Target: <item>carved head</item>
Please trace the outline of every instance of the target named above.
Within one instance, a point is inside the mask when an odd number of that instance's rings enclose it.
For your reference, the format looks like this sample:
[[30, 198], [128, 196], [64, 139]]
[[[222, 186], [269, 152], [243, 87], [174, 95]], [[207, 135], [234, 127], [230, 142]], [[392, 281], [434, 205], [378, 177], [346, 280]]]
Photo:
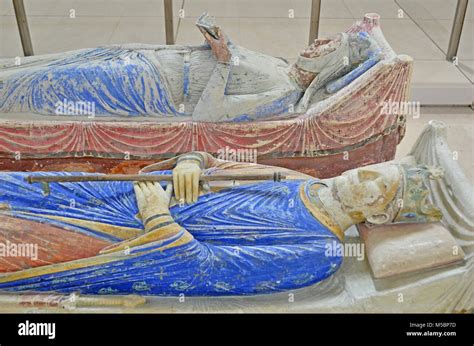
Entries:
[[[332, 52], [336, 50], [339, 46], [341, 42], [342, 36], [341, 34], [337, 34], [337, 35], [331, 38], [323, 39], [317, 39], [300, 53], [298, 60], [300, 61], [309, 59], [316, 62], [323, 57]], [[291, 68], [290, 73], [301, 87], [305, 89], [309, 86], [318, 73], [313, 71], [310, 71], [297, 62]]]
[[362, 222], [366, 221], [373, 224], [409, 222], [415, 223], [440, 221], [442, 215], [439, 209], [431, 203], [429, 197], [430, 191], [426, 179], [433, 176], [433, 171], [423, 166], [414, 166], [382, 163], [345, 172], [334, 180], [336, 194], [346, 213], [357, 222]]
[[319, 76], [317, 82], [324, 84], [345, 74], [369, 58], [381, 54], [381, 51], [376, 41], [366, 32], [359, 32], [357, 33], [340, 33], [329, 39], [317, 39], [309, 46], [300, 53], [295, 64], [291, 67], [290, 74], [297, 82], [301, 88], [306, 89], [311, 85], [317, 76]]
[[401, 176], [399, 168], [395, 164], [390, 165], [384, 164], [378, 164], [345, 172], [334, 180], [337, 196], [344, 210], [351, 218], [357, 222], [367, 221], [371, 223], [378, 224], [389, 222], [393, 219], [396, 210], [392, 210], [392, 202], [395, 200], [401, 185]]

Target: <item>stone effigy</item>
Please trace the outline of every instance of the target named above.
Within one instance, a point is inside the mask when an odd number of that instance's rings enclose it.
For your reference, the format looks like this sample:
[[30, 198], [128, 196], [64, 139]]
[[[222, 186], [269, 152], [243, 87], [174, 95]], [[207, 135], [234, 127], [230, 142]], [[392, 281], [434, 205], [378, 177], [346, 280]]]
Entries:
[[[377, 14], [370, 14], [343, 33], [327, 40], [320, 39], [302, 52], [294, 65], [232, 44], [222, 32], [215, 38], [200, 26], [209, 44], [197, 47], [129, 45], [83, 50], [48, 56], [24, 58], [18, 67], [10, 60], [1, 62], [0, 132], [1, 164], [5, 170], [39, 170], [47, 166], [57, 169], [114, 172], [135, 171], [151, 162], [164, 159], [190, 151], [203, 151], [215, 154], [226, 148], [256, 152], [259, 162], [283, 166], [321, 177], [334, 176], [347, 169], [392, 159], [397, 145], [403, 136], [405, 123], [402, 113], [384, 111], [387, 102], [402, 103], [407, 100], [412, 61], [409, 57], [395, 54], [382, 35]], [[347, 152], [353, 154], [350, 160], [340, 160]]]
[[[345, 86], [348, 78], [335, 81], [348, 73], [361, 75], [380, 60], [382, 52], [376, 40], [366, 32], [341, 33], [328, 40], [318, 39], [301, 53], [295, 64], [291, 65], [280, 59], [254, 52], [233, 44], [215, 24], [204, 26], [211, 19], [206, 13], [196, 23], [206, 39], [207, 45], [199, 46], [158, 46], [136, 45], [110, 46], [28, 58], [20, 66], [12, 62], [2, 65], [2, 94], [0, 106], [0, 113], [29, 113], [49, 115], [90, 115], [86, 112], [88, 104], [93, 108], [93, 116], [191, 116], [194, 121], [210, 122], [233, 121], [251, 121], [273, 117], [294, 116], [295, 110], [300, 113], [305, 112], [309, 105]], [[215, 32], [212, 36], [205, 28]]]
[[[359, 265], [341, 269], [343, 255], [333, 252], [344, 240], [344, 232], [353, 225], [365, 222], [374, 225], [398, 223], [424, 224], [442, 220], [465, 253], [464, 263], [456, 268], [444, 267], [430, 279], [429, 273], [403, 279], [402, 291], [423, 291], [432, 304], [441, 293], [432, 287], [433, 282], [449, 282], [454, 286], [448, 298], [443, 289], [439, 310], [473, 310], [472, 281], [473, 212], [472, 187], [450, 156], [441, 124], [431, 123], [421, 135], [410, 156], [399, 162], [389, 162], [349, 171], [336, 178], [316, 180], [297, 172], [267, 166], [220, 161], [205, 153], [192, 153], [147, 167], [142, 174], [155, 175], [171, 174], [166, 169], [172, 168], [173, 184], [165, 188], [156, 183], [107, 182], [51, 183], [46, 194], [40, 184], [26, 182], [27, 173], [1, 173], [2, 232], [3, 240], [32, 236], [45, 242], [40, 258], [48, 263], [22, 260], [1, 261], [0, 290], [17, 292], [28, 291], [98, 294], [181, 295], [240, 295], [274, 293], [310, 286], [315, 298], [308, 306], [321, 311], [366, 311], [373, 305], [376, 311], [393, 311], [402, 306], [390, 295], [391, 289], [375, 289], [368, 268]], [[199, 175], [227, 174], [237, 181], [238, 175], [250, 172], [285, 172], [286, 181], [246, 182], [210, 182], [204, 189], [198, 190]], [[34, 177], [47, 177], [58, 173], [35, 173]], [[75, 177], [82, 173], [60, 173], [61, 177]], [[436, 247], [439, 239], [425, 239]], [[353, 296], [362, 289], [366, 296]], [[455, 196], [447, 191], [460, 192]]]

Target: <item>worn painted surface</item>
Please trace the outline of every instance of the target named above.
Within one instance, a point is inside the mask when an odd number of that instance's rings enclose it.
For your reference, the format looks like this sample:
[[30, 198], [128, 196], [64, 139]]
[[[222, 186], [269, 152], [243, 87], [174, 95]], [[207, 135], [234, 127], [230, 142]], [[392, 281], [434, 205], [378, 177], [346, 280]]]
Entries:
[[[100, 115], [109, 114], [144, 115], [165, 115], [177, 113], [165, 84], [165, 79], [155, 61], [149, 54], [113, 46], [104, 48], [86, 49], [43, 57], [35, 57], [19, 66], [13, 64], [0, 70], [0, 76], [2, 83], [0, 90], [0, 112], [4, 113], [27, 112], [55, 115], [60, 114], [68, 114], [68, 102], [90, 102], [94, 107], [94, 114]], [[76, 114], [78, 110], [72, 110], [72, 114]]]
[[25, 256], [18, 256], [14, 257], [6, 256], [0, 256], [0, 272], [10, 272], [67, 261], [70, 261], [86, 257], [94, 256], [103, 248], [111, 244], [109, 241], [95, 237], [90, 237], [83, 234], [45, 223], [39, 224], [37, 222], [4, 215], [0, 215], [0, 244], [17, 244], [20, 239], [22, 244], [37, 244], [38, 250], [36, 258]]
[[[262, 164], [283, 167], [298, 171], [318, 178], [329, 178], [340, 174], [349, 169], [385, 161], [392, 159], [395, 155], [396, 148], [401, 136], [398, 131], [382, 137], [378, 140], [353, 149], [349, 153], [351, 159], [347, 161], [345, 152], [321, 156], [307, 157], [283, 157], [269, 158], [261, 157], [257, 161]], [[151, 160], [135, 159], [124, 160], [122, 155], [117, 158], [83, 157], [72, 158], [64, 157], [54, 158], [53, 154], [49, 158], [39, 159], [22, 157], [21, 160], [16, 160], [11, 153], [8, 158], [0, 159], [0, 169], [4, 171], [56, 171], [112, 173], [125, 173], [130, 174], [137, 173], [140, 169], [163, 159], [157, 158]]]
[[[440, 165], [446, 173], [441, 179], [431, 181], [430, 192], [436, 206], [443, 211], [443, 223], [448, 227], [457, 243], [461, 246], [465, 256], [465, 261], [459, 265], [433, 269], [428, 272], [411, 272], [404, 276], [376, 280], [372, 277], [367, 261], [359, 261], [354, 258], [346, 258], [338, 271], [318, 284], [298, 290], [292, 290], [295, 296], [295, 303], [288, 304], [288, 293], [254, 297], [230, 297], [217, 300], [206, 298], [188, 298], [188, 304], [181, 304], [174, 298], [155, 298], [149, 306], [136, 311], [148, 312], [157, 311], [255, 311], [279, 311], [294, 312], [298, 311], [343, 312], [434, 312], [462, 312], [471, 311], [474, 307], [472, 277], [473, 270], [472, 185], [465, 178], [457, 162], [452, 160], [452, 154], [447, 145], [443, 126], [439, 124], [431, 124], [422, 134], [412, 150], [414, 156], [403, 159], [401, 163], [423, 167], [427, 165]], [[201, 208], [199, 212], [190, 214], [189, 223], [202, 238], [201, 242], [205, 243], [204, 237], [212, 240], [212, 236], [223, 229], [212, 230], [205, 227], [196, 227], [198, 223], [206, 224], [205, 220], [219, 219], [219, 215], [226, 214], [225, 222], [234, 222], [235, 217], [228, 218], [227, 215], [238, 215], [226, 211], [226, 207], [234, 204], [233, 211], [245, 209], [233, 196], [222, 213], [214, 214], [213, 208]], [[381, 174], [383, 183], [381, 191], [400, 184], [393, 169], [398, 163], [392, 162], [358, 170], [361, 180], [374, 179], [373, 172], [377, 171]], [[101, 273], [83, 271], [73, 266], [91, 265], [93, 269], [97, 265], [109, 266], [99, 261], [116, 261], [117, 257], [101, 255], [88, 260], [71, 262], [59, 269], [70, 273], [74, 271], [80, 276], [73, 283], [81, 284], [80, 278], [95, 276]], [[258, 238], [260, 232], [254, 233], [256, 241], [268, 241], [273, 235], [264, 228], [275, 221], [265, 222], [261, 239]], [[362, 203], [341, 190], [340, 197], [353, 207], [355, 203]], [[246, 189], [236, 190], [254, 195], [254, 200], [260, 198], [260, 193], [252, 193], [254, 185], [248, 185]], [[141, 283], [134, 287], [141, 294], [147, 294], [149, 286]], [[358, 236], [348, 231], [348, 238], [345, 242], [360, 242]], [[242, 167], [246, 164], [224, 163], [221, 169]], [[438, 239], [425, 239], [422, 246], [428, 246], [429, 241], [436, 248]], [[400, 292], [408, 299], [401, 304], [397, 299]], [[98, 308], [94, 311], [128, 311], [121, 308], [115, 310]], [[449, 189], [458, 194], [441, 197]], [[229, 237], [223, 241], [234, 241], [235, 233], [229, 233]], [[380, 212], [377, 208], [386, 204], [384, 201], [380, 206], [371, 205], [376, 214]], [[313, 198], [311, 191], [299, 197]], [[255, 220], [245, 218], [243, 225], [248, 221], [255, 226]], [[427, 211], [425, 207], [420, 209], [417, 205], [414, 211]], [[295, 177], [306, 178], [302, 175], [293, 172]], [[262, 211], [273, 204], [270, 200], [268, 205], [263, 207]], [[61, 288], [66, 282], [56, 281]], [[101, 293], [116, 293], [112, 290], [106, 290]], [[0, 276], [8, 281], [14, 277]], [[212, 195], [208, 195], [208, 202], [212, 203]], [[12, 210], [5, 209], [4, 214], [12, 213]], [[385, 166], [390, 169], [386, 172], [380, 168]], [[20, 174], [6, 173], [6, 177]], [[278, 206], [285, 203], [278, 198]], [[182, 217], [175, 210], [174, 217]], [[243, 242], [254, 241], [244, 237]], [[147, 248], [139, 247], [136, 253]], [[25, 271], [18, 276], [25, 278]], [[274, 188], [278, 196], [282, 192]], [[389, 199], [391, 193], [381, 199]], [[428, 201], [418, 203], [426, 206]], [[258, 208], [265, 203], [256, 203]], [[284, 192], [285, 198], [292, 196]], [[292, 225], [300, 225], [292, 220]], [[290, 185], [299, 183], [293, 180]], [[134, 266], [134, 271], [141, 271]], [[287, 219], [292, 216], [284, 214]], [[288, 223], [286, 219], [280, 224]], [[246, 227], [245, 232], [252, 231]], [[230, 193], [231, 189], [222, 192]], [[165, 276], [165, 272], [157, 275]], [[116, 276], [110, 275], [114, 281]]]
[[[339, 46], [332, 52], [312, 57], [299, 56], [296, 65], [316, 76], [307, 89], [301, 86], [296, 74], [290, 73], [291, 66], [283, 60], [248, 50], [228, 42], [229, 60], [225, 62], [217, 61], [210, 46], [188, 46], [116, 45], [29, 58], [20, 65], [0, 61], [0, 113], [29, 113], [49, 115], [104, 116], [175, 116], [192, 115], [193, 121], [208, 122], [235, 121], [240, 122], [276, 118], [282, 115], [294, 116], [295, 109], [303, 114], [310, 104], [327, 97], [312, 98], [327, 83], [344, 75], [359, 65], [360, 75], [375, 64], [363, 64], [378, 55], [380, 50], [375, 40], [366, 32], [353, 33], [342, 33]], [[339, 81], [339, 89], [351, 82], [354, 77]], [[332, 93], [337, 89], [330, 87], [328, 91]], [[299, 102], [304, 93], [303, 102]]]
[[[293, 120], [243, 123], [238, 124], [177, 122], [167, 123], [146, 122], [134, 123], [130, 122], [64, 121], [27, 120], [23, 121], [5, 120], [1, 122], [0, 142], [4, 159], [11, 158], [19, 151], [22, 155], [22, 159], [57, 157], [96, 157], [123, 158], [126, 152], [133, 159], [158, 159], [193, 150], [205, 151], [214, 153], [227, 146], [236, 149], [257, 149], [259, 159], [282, 157], [318, 157], [351, 151], [368, 143], [375, 142], [392, 133], [398, 134], [398, 141], [402, 138], [404, 131], [404, 124], [397, 115], [387, 115], [382, 113], [382, 101], [407, 100], [408, 83], [411, 67], [411, 61], [399, 61], [374, 67], [376, 74], [366, 81], [358, 80], [361, 84], [355, 89], [328, 103], [324, 111]], [[351, 160], [346, 160], [346, 164], [351, 168]], [[348, 91], [344, 88], [334, 95]]]
[[[325, 256], [326, 244], [341, 241], [335, 234], [315, 218], [301, 198], [312, 198], [306, 188], [315, 182], [295, 180], [281, 183], [266, 182], [230, 188], [201, 196], [197, 203], [187, 206], [174, 205], [171, 209], [171, 214], [181, 230], [168, 238], [131, 248], [129, 254], [122, 251], [108, 255], [90, 256], [78, 261], [68, 262], [0, 275], [0, 290], [17, 291], [39, 291], [74, 292], [94, 294], [116, 294], [137, 293], [145, 295], [224, 295], [268, 293], [311, 285], [333, 274], [342, 262], [341, 256]], [[45, 229], [40, 224], [51, 225], [69, 230], [63, 236], [73, 231], [87, 237], [115, 243], [143, 232], [143, 226], [139, 217], [132, 184], [128, 182], [50, 184], [50, 194], [44, 197], [41, 185], [30, 185], [24, 181], [25, 173], [2, 173], [0, 177], [1, 185], [1, 204], [9, 207], [1, 213], [24, 220], [36, 220], [39, 229]], [[77, 202], [74, 207], [70, 207], [70, 198]]]
[[4, 66], [0, 71], [1, 82], [0, 113], [31, 113], [49, 115], [67, 115], [88, 116], [87, 110], [80, 114], [68, 104], [82, 103], [94, 105], [93, 115], [100, 117], [121, 116], [177, 116], [192, 115], [196, 121], [229, 121], [243, 114], [262, 118], [287, 112], [288, 104], [296, 104], [301, 94], [300, 90], [287, 74], [288, 64], [281, 60], [232, 45], [233, 55], [239, 58], [239, 65], [217, 64], [209, 47], [163, 46], [130, 45], [110, 46], [69, 52], [43, 57], [30, 58], [19, 66], [13, 64]]
[[[448, 228], [465, 255], [464, 262], [455, 265], [433, 268], [428, 271], [413, 271], [400, 276], [395, 276], [381, 279], [374, 279], [367, 261], [360, 261], [353, 257], [345, 258], [338, 271], [318, 284], [291, 291], [295, 299], [293, 303], [288, 303], [288, 292], [246, 297], [221, 297], [217, 300], [206, 297], [186, 297], [187, 304], [180, 303], [177, 297], [148, 297], [146, 305], [129, 310], [122, 303], [107, 307], [99, 304], [93, 309], [89, 304], [85, 310], [79, 305], [71, 310], [77, 312], [244, 312], [450, 312], [468, 312], [474, 309], [472, 277], [474, 268], [473, 263], [473, 231], [472, 214], [474, 210], [472, 200], [472, 184], [467, 181], [457, 162], [452, 160], [452, 153], [447, 145], [444, 125], [435, 123], [429, 125], [420, 137], [412, 151], [413, 156], [402, 160], [404, 164], [441, 166], [446, 174], [440, 179], [431, 181], [430, 188], [431, 196], [443, 213], [442, 223]], [[36, 304], [43, 309], [44, 299], [54, 298], [54, 294], [45, 297], [15, 296], [6, 299], [18, 301], [30, 311], [39, 311], [31, 304]], [[355, 231], [350, 229], [346, 233], [345, 243], [358, 244], [362, 241]], [[67, 270], [80, 272], [80, 275], [99, 275], [100, 271], [86, 273], [72, 267], [77, 261], [69, 262]], [[425, 247], [431, 242], [433, 247], [437, 246], [438, 238], [420, 239]], [[138, 283], [134, 288], [142, 291], [138, 294], [146, 294], [148, 286]], [[393, 240], [390, 235], [385, 236], [389, 243], [400, 238], [400, 234], [393, 233]], [[2, 312], [13, 311], [12, 305], [0, 305]], [[226, 163], [225, 167], [241, 167], [245, 164]], [[23, 222], [33, 222], [20, 218], [16, 218], [15, 224]], [[400, 292], [406, 298], [401, 304], [398, 299]], [[37, 225], [36, 230], [41, 231], [47, 224]], [[98, 256], [105, 260], [115, 260], [118, 258]], [[415, 259], [410, 257], [410, 261], [424, 259], [415, 254]], [[99, 303], [100, 297], [92, 296], [91, 299]], [[295, 177], [308, 178], [293, 171]], [[410, 263], [410, 268], [416, 267], [417, 263]], [[55, 284], [66, 285], [57, 280]], [[12, 212], [4, 209], [3, 214]], [[22, 232], [22, 228], [18, 228], [16, 232]], [[115, 293], [107, 290], [102, 293]], [[59, 311], [52, 308], [50, 312]], [[385, 225], [378, 229], [383, 230]], [[134, 267], [133, 271], [140, 270]]]
[[[406, 56], [397, 56], [386, 42], [377, 23], [368, 18], [350, 28], [349, 32], [367, 31], [376, 39], [384, 58], [355, 80], [327, 98], [310, 106], [306, 114], [296, 114], [292, 119], [287, 119], [233, 123], [213, 123], [193, 122], [190, 117], [172, 118], [180, 121], [160, 120], [152, 121], [142, 118], [137, 121], [123, 121], [116, 119], [101, 121], [94, 119], [72, 120], [68, 117], [36, 118], [7, 118], [0, 120], [0, 169], [11, 170], [21, 166], [23, 160], [26, 168], [28, 159], [47, 159], [57, 158], [59, 163], [68, 158], [104, 158], [118, 160], [135, 160], [158, 160], [193, 150], [198, 150], [216, 154], [218, 150], [227, 147], [235, 149], [257, 149], [259, 162], [282, 158], [274, 163], [292, 168], [301, 166], [294, 161], [300, 158], [311, 162], [309, 172], [324, 177], [336, 175], [345, 170], [357, 167], [352, 163], [367, 164], [392, 159], [396, 144], [403, 138], [405, 122], [398, 114], [383, 114], [383, 102], [399, 102], [407, 100], [412, 66], [412, 60]], [[355, 153], [358, 148], [363, 150], [349, 160], [341, 160], [345, 152]], [[182, 97], [177, 89], [170, 92], [176, 100]], [[164, 49], [161, 59], [174, 60]], [[318, 169], [329, 159], [334, 164]], [[121, 167], [110, 164], [111, 169], [120, 171]], [[39, 160], [32, 170], [37, 169], [43, 163]], [[15, 162], [15, 156], [21, 153], [21, 160]], [[383, 152], [378, 151], [381, 145], [385, 147]], [[61, 169], [71, 170], [65, 165]], [[104, 159], [104, 166], [110, 165]], [[245, 88], [255, 88], [248, 84]], [[189, 96], [194, 93], [189, 89]]]

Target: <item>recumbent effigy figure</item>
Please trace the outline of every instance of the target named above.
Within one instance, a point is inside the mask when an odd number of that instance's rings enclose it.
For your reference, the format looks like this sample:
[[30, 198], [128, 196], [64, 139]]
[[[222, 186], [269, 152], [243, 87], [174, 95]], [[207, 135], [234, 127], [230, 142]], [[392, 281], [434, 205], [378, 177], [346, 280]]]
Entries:
[[[39, 262], [1, 261], [0, 291], [38, 291], [95, 294], [190, 295], [199, 296], [263, 294], [309, 286], [332, 276], [341, 265], [342, 255], [327, 255], [327, 244], [339, 244], [350, 226], [365, 222], [373, 224], [410, 223], [427, 223], [437, 221], [443, 216], [432, 201], [430, 179], [439, 179], [441, 170], [418, 163], [413, 158], [397, 162], [387, 162], [349, 171], [336, 178], [317, 180], [296, 172], [274, 167], [218, 160], [203, 152], [193, 152], [144, 168], [143, 174], [173, 174], [173, 184], [117, 182], [50, 183], [47, 194], [39, 183], [30, 184], [24, 179], [29, 173], [0, 173], [0, 196], [3, 238], [27, 241], [29, 236], [44, 243], [43, 252], [39, 254]], [[287, 173], [287, 180], [255, 182], [247, 184], [210, 183], [207, 187], [198, 185], [200, 175], [230, 174], [235, 177], [244, 172], [276, 172]], [[75, 176], [83, 173], [38, 173], [34, 176]], [[464, 232], [465, 244], [472, 242], [472, 233]], [[427, 133], [418, 142], [427, 142]]]
[[159, 46], [138, 44], [107, 46], [94, 49], [84, 49], [58, 54], [24, 58], [19, 66], [10, 60], [0, 63], [0, 113], [33, 113], [47, 115], [68, 114], [68, 103], [91, 105], [94, 109], [94, 116], [191, 116], [196, 121], [242, 121], [266, 119], [270, 117], [283, 117], [306, 111], [309, 105], [340, 89], [348, 81], [336, 80], [357, 67], [360, 75], [380, 60], [378, 44], [366, 33], [341, 33], [330, 39], [318, 39], [301, 53], [295, 64], [290, 65], [284, 60], [255, 52], [233, 44], [206, 13], [200, 19], [197, 24], [207, 41], [207, 45], [195, 46], [163, 45]]

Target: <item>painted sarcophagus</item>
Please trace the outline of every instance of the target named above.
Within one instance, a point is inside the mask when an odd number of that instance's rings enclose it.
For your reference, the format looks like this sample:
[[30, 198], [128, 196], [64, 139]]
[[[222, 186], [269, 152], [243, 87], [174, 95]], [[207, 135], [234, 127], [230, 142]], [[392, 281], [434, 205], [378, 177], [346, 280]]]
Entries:
[[405, 118], [397, 112], [386, 112], [388, 103], [400, 104], [407, 100], [413, 60], [409, 56], [395, 54], [385, 39], [380, 28], [378, 15], [370, 14], [348, 29], [347, 33], [365, 32], [378, 44], [382, 57], [359, 76], [347, 75], [342, 82], [347, 84], [318, 102], [310, 104], [306, 112], [289, 117], [237, 122], [210, 122], [194, 121], [191, 116], [174, 117], [146, 117], [136, 116], [132, 118], [105, 117], [90, 119], [83, 117], [58, 115], [48, 116], [20, 112], [0, 114], [0, 170], [27, 171], [47, 170], [60, 171], [81, 171], [111, 173], [130, 173], [138, 171], [143, 166], [190, 151], [205, 151], [226, 159], [245, 155], [247, 161], [256, 161], [260, 163], [285, 167], [318, 177], [331, 177], [349, 169], [392, 159], [405, 131]]
[[[130, 181], [50, 183], [47, 193], [38, 182], [28, 183], [26, 176], [45, 177], [54, 175], [68, 178], [88, 175], [83, 173], [53, 172], [5, 172], [1, 174], [0, 212], [2, 223], [0, 235], [4, 251], [24, 251], [29, 248], [13, 248], [20, 238], [23, 245], [37, 244], [28, 255], [0, 259], [0, 301], [61, 307], [69, 297], [58, 294], [173, 296], [225, 296], [291, 292], [305, 298], [298, 303], [303, 311], [416, 311], [420, 309], [440, 311], [472, 311], [473, 189], [448, 147], [445, 124], [433, 122], [426, 126], [409, 155], [398, 162], [392, 161], [357, 169], [335, 178], [319, 180], [297, 172], [275, 167], [215, 160], [207, 161], [205, 175], [255, 173], [276, 170], [287, 175], [285, 181], [242, 182], [238, 185], [213, 185], [210, 190], [203, 191], [196, 203], [183, 205], [171, 202], [168, 215], [156, 214], [145, 218], [138, 191]], [[348, 241], [344, 221], [347, 217], [359, 226], [362, 238], [368, 247], [372, 275], [367, 264], [337, 251]], [[427, 297], [404, 305], [393, 299], [394, 286], [405, 295], [423, 293]], [[166, 175], [177, 160], [162, 162], [151, 175]], [[349, 214], [331, 213], [341, 201], [354, 203]], [[393, 286], [380, 286], [381, 276], [394, 276], [390, 271], [411, 275], [384, 282]], [[118, 305], [121, 300], [93, 298], [96, 303]], [[369, 188], [374, 197], [366, 200], [360, 198], [360, 189]], [[287, 300], [280, 296], [269, 302], [288, 306]], [[361, 214], [372, 223], [370, 229], [358, 221]], [[380, 220], [380, 210], [386, 211], [388, 219]], [[363, 212], [353, 212], [353, 208], [362, 208]], [[150, 205], [156, 200], [146, 198]], [[378, 242], [373, 232], [380, 234]], [[41, 292], [53, 295], [33, 295]], [[405, 233], [394, 228], [405, 228]], [[372, 227], [385, 227], [377, 231]]]

